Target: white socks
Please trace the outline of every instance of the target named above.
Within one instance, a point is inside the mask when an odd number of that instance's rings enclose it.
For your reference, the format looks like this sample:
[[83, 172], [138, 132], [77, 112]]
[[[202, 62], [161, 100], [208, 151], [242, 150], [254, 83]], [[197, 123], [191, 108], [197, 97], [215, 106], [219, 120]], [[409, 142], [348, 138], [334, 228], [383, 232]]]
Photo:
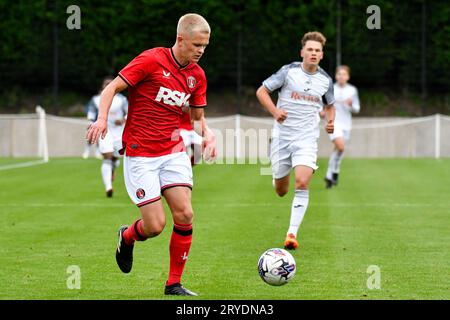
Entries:
[[107, 191], [112, 189], [112, 177], [113, 163], [111, 159], [104, 159], [102, 163], [101, 170], [102, 177], [106, 192]]
[[327, 170], [326, 177], [328, 180], [332, 180], [332, 177], [333, 173], [339, 173], [340, 169], [340, 167], [343, 157], [343, 152], [340, 152], [336, 150], [334, 150], [330, 157]]
[[290, 225], [287, 234], [293, 233], [297, 237], [298, 230], [304, 217], [306, 211], [308, 206], [309, 200], [309, 190], [296, 190], [294, 198], [292, 204], [291, 212]]

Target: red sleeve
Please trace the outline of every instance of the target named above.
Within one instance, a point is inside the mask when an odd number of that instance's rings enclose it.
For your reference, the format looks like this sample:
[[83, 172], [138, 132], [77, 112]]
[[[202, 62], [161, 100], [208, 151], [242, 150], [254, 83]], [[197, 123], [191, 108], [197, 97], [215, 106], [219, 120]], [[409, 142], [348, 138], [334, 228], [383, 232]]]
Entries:
[[130, 86], [134, 86], [147, 77], [154, 68], [155, 64], [155, 53], [151, 50], [146, 50], [136, 57], [126, 66], [119, 72], [119, 76]]
[[204, 70], [202, 70], [198, 85], [194, 92], [193, 92], [189, 103], [191, 107], [206, 107], [207, 103], [206, 96], [207, 84], [206, 77], [203, 71]]

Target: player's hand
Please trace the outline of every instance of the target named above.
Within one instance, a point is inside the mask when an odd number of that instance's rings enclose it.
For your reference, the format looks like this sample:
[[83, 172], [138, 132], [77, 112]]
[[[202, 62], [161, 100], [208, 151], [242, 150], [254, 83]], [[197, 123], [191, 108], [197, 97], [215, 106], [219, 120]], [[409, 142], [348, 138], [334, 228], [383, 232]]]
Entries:
[[327, 133], [332, 134], [334, 131], [334, 120], [329, 120], [326, 125], [325, 130], [326, 128]]
[[273, 116], [277, 122], [281, 123], [280, 124], [284, 122], [288, 115], [286, 111], [282, 109], [276, 109], [273, 114]]
[[98, 118], [95, 122], [91, 124], [88, 128], [86, 136], [86, 140], [91, 144], [96, 144], [100, 138], [101, 137], [102, 139], [106, 136], [107, 132], [107, 120], [102, 118]]
[[352, 107], [352, 99], [350, 98], [348, 99], [346, 99], [345, 102], [349, 107]]
[[210, 162], [214, 161], [216, 159], [217, 155], [216, 142], [216, 138], [213, 132], [209, 129], [207, 129], [204, 136], [204, 139], [202, 147], [203, 155], [205, 161]]

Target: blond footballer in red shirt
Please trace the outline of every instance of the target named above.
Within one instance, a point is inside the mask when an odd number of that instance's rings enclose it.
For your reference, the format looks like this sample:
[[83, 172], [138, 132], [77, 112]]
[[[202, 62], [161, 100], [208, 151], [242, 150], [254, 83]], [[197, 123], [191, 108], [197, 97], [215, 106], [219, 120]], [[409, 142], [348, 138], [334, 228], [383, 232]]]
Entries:
[[116, 253], [116, 260], [121, 270], [125, 273], [130, 272], [132, 267], [134, 242], [154, 237], [161, 233], [166, 223], [161, 196], [165, 197], [172, 214], [174, 225], [169, 247], [170, 255], [170, 269], [165, 288], [165, 295], [198, 295], [181, 285], [181, 278], [189, 252], [192, 240], [192, 231], [193, 211], [191, 203], [192, 171], [190, 160], [185, 151], [185, 147], [179, 133], [183, 109], [190, 107], [190, 116], [194, 123], [194, 128], [203, 138], [203, 148], [208, 151], [204, 158], [214, 158], [216, 154], [214, 133], [207, 127], [204, 117], [204, 108], [207, 104], [206, 93], [207, 84], [205, 74], [201, 67], [197, 64], [204, 52], [210, 37], [210, 27], [204, 18], [196, 14], [186, 14], [178, 21], [176, 43], [170, 48], [154, 48], [143, 52], [131, 61], [102, 92], [98, 120], [88, 129], [87, 138], [91, 143], [96, 143], [100, 136], [105, 137], [107, 130], [107, 118], [112, 99], [115, 94], [128, 88], [129, 107], [127, 120], [123, 135], [124, 169], [124, 178], [128, 194], [132, 200], [140, 208], [141, 218], [129, 226], [124, 226], [119, 229], [119, 241]]

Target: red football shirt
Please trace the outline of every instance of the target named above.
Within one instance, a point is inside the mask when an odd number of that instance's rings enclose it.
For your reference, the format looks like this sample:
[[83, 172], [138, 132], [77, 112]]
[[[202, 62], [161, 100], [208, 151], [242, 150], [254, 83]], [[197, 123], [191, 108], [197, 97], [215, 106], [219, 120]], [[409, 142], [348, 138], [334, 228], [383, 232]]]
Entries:
[[188, 130], [189, 131], [193, 130], [192, 123], [191, 124], [190, 112], [188, 111], [189, 112], [184, 112], [181, 119], [180, 125], [180, 129]]
[[206, 91], [207, 85], [205, 73], [197, 63], [191, 63], [182, 67], [175, 58], [170, 48], [154, 48], [145, 51], [135, 58], [124, 68], [119, 72], [119, 76], [128, 84], [128, 99], [129, 103], [128, 114], [122, 140], [127, 156], [134, 156], [155, 157], [184, 151], [184, 144], [179, 132], [181, 120], [184, 113], [182, 107], [206, 107]]

